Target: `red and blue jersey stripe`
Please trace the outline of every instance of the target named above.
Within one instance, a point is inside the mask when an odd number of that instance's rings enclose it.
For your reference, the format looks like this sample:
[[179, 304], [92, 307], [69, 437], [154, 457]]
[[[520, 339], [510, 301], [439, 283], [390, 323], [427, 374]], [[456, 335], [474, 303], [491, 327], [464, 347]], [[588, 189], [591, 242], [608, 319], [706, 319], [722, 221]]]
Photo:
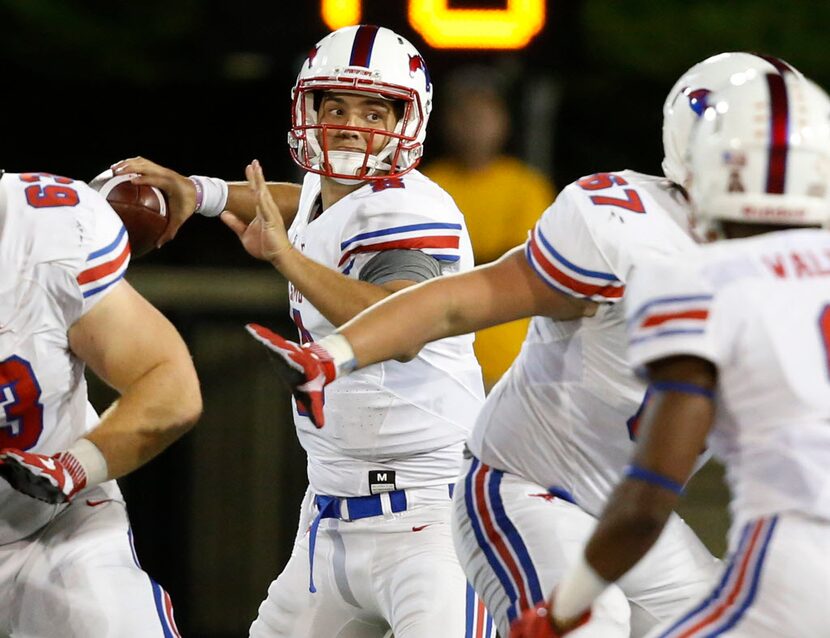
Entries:
[[704, 334], [713, 296], [708, 294], [689, 295], [657, 298], [650, 300], [638, 308], [627, 321], [631, 345], [661, 337], [688, 334]]
[[91, 253], [87, 258], [84, 270], [76, 278], [81, 290], [84, 299], [88, 299], [104, 291], [121, 279], [126, 272], [129, 263], [130, 249], [126, 229], [123, 224], [114, 239], [107, 245]]
[[532, 232], [526, 246], [526, 257], [531, 266], [544, 282], [556, 290], [567, 294], [600, 302], [615, 302], [622, 298], [626, 286], [612, 273], [587, 269], [574, 264], [563, 256], [544, 235], [538, 224]]
[[460, 224], [434, 222], [399, 226], [361, 233], [340, 243], [341, 256], [338, 264], [339, 268], [348, 263], [355, 254], [397, 249], [419, 250], [440, 261], [447, 262], [457, 262], [460, 258], [459, 250], [462, 228]]

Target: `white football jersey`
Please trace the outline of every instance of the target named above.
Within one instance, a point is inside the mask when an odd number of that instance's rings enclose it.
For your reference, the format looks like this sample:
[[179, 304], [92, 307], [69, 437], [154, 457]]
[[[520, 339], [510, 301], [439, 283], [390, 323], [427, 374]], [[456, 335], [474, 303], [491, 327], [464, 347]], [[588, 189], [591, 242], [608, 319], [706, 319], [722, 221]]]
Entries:
[[670, 255], [695, 246], [683, 228], [689, 206], [680, 191], [667, 180], [627, 171], [591, 175], [569, 185], [543, 214], [525, 246], [528, 263], [551, 288], [562, 293], [601, 302], [595, 316], [572, 321], [557, 321], [544, 317], [533, 317], [519, 357], [487, 398], [469, 443], [471, 451], [487, 465], [523, 476], [539, 484], [562, 490], [589, 513], [598, 515], [633, 451], [637, 415], [644, 397], [645, 384], [636, 378], [627, 363], [624, 312], [621, 305], [631, 267], [647, 254]]
[[[454, 482], [460, 470], [462, 447], [484, 398], [480, 368], [472, 351], [472, 334], [440, 340], [424, 347], [415, 359], [406, 363], [391, 361], [372, 365], [337, 380], [325, 388], [325, 428], [318, 429], [294, 407], [299, 439], [308, 454], [308, 473], [312, 490], [319, 494], [350, 496], [371, 494], [369, 471], [392, 470], [396, 479], [388, 484], [396, 489]], [[448, 194], [415, 170], [405, 176], [366, 184], [319, 214], [320, 177], [309, 173], [304, 180], [298, 213], [288, 232], [292, 243], [308, 257], [357, 280], [368, 261], [383, 250], [416, 248], [440, 261], [444, 274], [465, 271], [473, 267], [472, 250], [463, 217]], [[336, 329], [289, 283], [290, 313], [303, 341], [318, 340]]]
[[709, 440], [713, 452], [725, 461], [733, 497], [733, 517], [737, 522], [791, 510], [830, 520], [830, 233], [818, 230], [790, 230], [743, 240], [730, 240], [702, 247], [696, 255], [679, 260], [646, 262], [635, 270], [628, 295], [630, 358], [636, 366], [674, 355], [689, 354], [711, 361], [718, 369], [715, 422]]
[[[66, 448], [96, 424], [98, 418], [88, 402], [83, 363], [69, 351], [67, 330], [112, 289], [113, 285], [123, 277], [129, 262], [129, 246], [124, 225], [103, 198], [84, 183], [43, 173], [6, 174], [0, 180], [0, 399], [4, 413], [0, 415], [0, 447], [12, 447], [49, 455]], [[46, 524], [57, 508], [16, 492], [5, 480], [0, 480], [0, 544], [20, 539]]]

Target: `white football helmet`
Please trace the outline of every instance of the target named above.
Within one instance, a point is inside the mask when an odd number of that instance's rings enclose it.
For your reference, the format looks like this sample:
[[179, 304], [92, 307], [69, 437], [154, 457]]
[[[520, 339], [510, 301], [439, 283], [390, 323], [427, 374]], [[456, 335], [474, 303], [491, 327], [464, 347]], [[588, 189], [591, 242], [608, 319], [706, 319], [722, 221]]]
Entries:
[[[422, 155], [427, 123], [433, 102], [433, 86], [423, 57], [407, 40], [387, 28], [368, 25], [344, 27], [327, 35], [311, 50], [300, 71], [292, 91], [292, 125], [288, 140], [293, 160], [304, 169], [330, 177], [346, 184], [401, 175], [416, 167]], [[339, 92], [370, 96], [402, 103], [402, 113], [394, 131], [318, 124], [315, 96], [324, 92]], [[323, 128], [358, 131], [390, 138], [388, 144], [377, 154], [327, 150]]]
[[770, 56], [744, 52], [727, 52], [710, 57], [692, 67], [680, 77], [667, 96], [663, 109], [663, 135], [664, 159], [662, 165], [664, 176], [684, 187], [689, 171], [686, 156], [689, 139], [694, 123], [703, 113], [708, 103], [707, 97], [713, 92], [720, 90], [733, 80], [740, 82], [744, 81], [744, 74], [751, 71], [762, 73], [791, 73], [801, 76], [800, 72], [784, 61]]
[[772, 225], [807, 226], [830, 224], [830, 98], [822, 89], [810, 81], [792, 74], [758, 74], [739, 85], [732, 85], [710, 96], [710, 105], [695, 127], [689, 145], [689, 160], [691, 168], [690, 195], [698, 216], [716, 229], [725, 220]]

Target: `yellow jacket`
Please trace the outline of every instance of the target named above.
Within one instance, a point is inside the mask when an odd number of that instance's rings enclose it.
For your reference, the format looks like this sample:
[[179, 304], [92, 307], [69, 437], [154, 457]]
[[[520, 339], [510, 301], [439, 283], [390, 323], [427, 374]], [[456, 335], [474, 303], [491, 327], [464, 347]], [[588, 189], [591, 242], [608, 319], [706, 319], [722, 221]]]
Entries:
[[[553, 202], [555, 191], [551, 182], [543, 175], [516, 158], [502, 155], [480, 170], [470, 171], [453, 160], [448, 159], [438, 160], [426, 166], [422, 171], [451, 195], [465, 216], [477, 264], [493, 261], [512, 248], [525, 242], [528, 233], [546, 208]], [[521, 320], [478, 332], [476, 336], [475, 349], [488, 387], [492, 386], [508, 368], [519, 351], [527, 330], [528, 320]]]

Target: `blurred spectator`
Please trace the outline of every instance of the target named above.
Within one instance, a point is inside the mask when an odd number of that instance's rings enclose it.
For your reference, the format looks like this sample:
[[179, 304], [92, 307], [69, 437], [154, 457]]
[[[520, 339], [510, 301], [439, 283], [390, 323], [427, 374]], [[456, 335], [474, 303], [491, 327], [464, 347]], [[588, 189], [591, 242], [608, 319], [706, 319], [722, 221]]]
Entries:
[[[441, 104], [443, 144], [446, 155], [424, 166], [423, 172], [451, 195], [465, 216], [477, 264], [486, 263], [498, 258], [509, 249], [523, 242], [544, 209], [552, 203], [556, 192], [549, 179], [516, 157], [507, 154], [504, 149], [510, 137], [510, 113], [498, 80], [491, 70], [480, 67], [465, 67], [452, 74], [439, 100]], [[486, 385], [490, 388], [502, 376], [519, 352], [530, 320], [521, 320], [480, 331], [476, 334], [475, 351], [481, 365]]]

